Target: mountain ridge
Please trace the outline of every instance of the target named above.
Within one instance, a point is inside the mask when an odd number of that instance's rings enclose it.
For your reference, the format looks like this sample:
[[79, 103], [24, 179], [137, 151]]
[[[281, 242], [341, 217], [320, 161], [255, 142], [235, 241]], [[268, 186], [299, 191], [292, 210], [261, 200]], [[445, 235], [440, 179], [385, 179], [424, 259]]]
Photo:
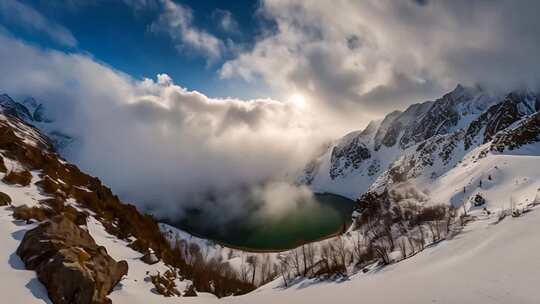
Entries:
[[[459, 162], [465, 155], [481, 145], [489, 142], [495, 138], [497, 134], [505, 130], [522, 119], [537, 112], [540, 108], [540, 98], [538, 94], [526, 90], [509, 92], [505, 95], [492, 95], [479, 88], [468, 88], [458, 84], [455, 89], [436, 100], [413, 104], [403, 111], [394, 111], [385, 116], [382, 120], [370, 122], [365, 129], [351, 132], [335, 142], [319, 157], [310, 161], [298, 179], [300, 183], [307, 184], [316, 192], [328, 192], [346, 196], [352, 199], [358, 199], [362, 193], [368, 192], [377, 181], [377, 187], [381, 186], [379, 177], [386, 175], [400, 165], [403, 172], [408, 166], [411, 173], [407, 178], [417, 178], [423, 171], [431, 169], [438, 161], [448, 170]], [[444, 170], [432, 170], [432, 178], [440, 176]]]

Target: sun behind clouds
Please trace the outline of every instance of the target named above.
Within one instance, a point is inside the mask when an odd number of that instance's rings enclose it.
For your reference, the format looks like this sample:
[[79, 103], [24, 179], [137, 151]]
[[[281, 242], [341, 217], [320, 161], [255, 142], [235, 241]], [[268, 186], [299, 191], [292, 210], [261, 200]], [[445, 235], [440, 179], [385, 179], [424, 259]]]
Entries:
[[306, 105], [306, 99], [303, 94], [295, 93], [290, 96], [288, 100], [289, 100], [290, 103], [300, 108], [304, 108]]

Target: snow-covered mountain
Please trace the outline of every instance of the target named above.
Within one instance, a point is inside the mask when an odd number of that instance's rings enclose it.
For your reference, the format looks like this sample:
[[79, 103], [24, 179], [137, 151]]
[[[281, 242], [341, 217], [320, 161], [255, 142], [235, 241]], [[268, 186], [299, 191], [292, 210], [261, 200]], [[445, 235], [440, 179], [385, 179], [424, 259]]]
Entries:
[[51, 139], [27, 121], [34, 121], [39, 113], [39, 105], [33, 108], [31, 101], [28, 107], [3, 96], [0, 115], [0, 242], [3, 246], [0, 250], [0, 291], [9, 303], [111, 303], [111, 299], [116, 303], [176, 303], [178, 297], [198, 296], [203, 299], [214, 299], [218, 296], [244, 293], [254, 288], [252, 284], [244, 282], [234, 276], [227, 266], [207, 260], [192, 246], [188, 249], [188, 243], [173, 243], [164, 236], [158, 223], [150, 216], [142, 214], [133, 206], [124, 203], [97, 178], [86, 174], [57, 154]]
[[[336, 193], [356, 200], [366, 192], [391, 188], [393, 184], [406, 182], [429, 194], [435, 203], [450, 203], [457, 207], [480, 191], [489, 196], [488, 184], [494, 183], [496, 173], [478, 172], [478, 176], [465, 176], [452, 184], [445, 183], [452, 175], [460, 175], [475, 166], [481, 166], [485, 163], [500, 163], [497, 168], [502, 171], [503, 164], [511, 164], [505, 160], [510, 155], [528, 155], [532, 163], [540, 161], [539, 134], [540, 95], [527, 91], [517, 91], [498, 96], [491, 95], [479, 88], [468, 88], [458, 85], [453, 91], [436, 100], [412, 105], [402, 112], [394, 111], [381, 120], [371, 122], [364, 130], [351, 133], [336, 141], [320, 156], [308, 164], [300, 181], [311, 186], [314, 191]], [[495, 208], [510, 200], [511, 191], [491, 203]], [[540, 172], [530, 172], [529, 179], [538, 184]], [[444, 187], [453, 189], [450, 194]], [[485, 170], [493, 169], [481, 167]]]
[[[533, 283], [540, 265], [535, 256], [540, 248], [539, 238], [535, 235], [540, 217], [540, 101], [537, 94], [530, 92], [512, 92], [502, 96], [492, 96], [480, 89], [459, 87], [437, 100], [413, 105], [404, 111], [393, 111], [382, 120], [371, 122], [364, 130], [351, 133], [333, 143], [316, 159], [309, 163], [301, 180], [317, 191], [336, 193], [360, 200], [360, 210], [354, 214], [355, 224], [344, 234], [284, 252], [257, 253], [228, 248], [207, 240], [200, 239], [139, 213], [135, 207], [123, 203], [98, 179], [84, 173], [57, 154], [48, 127], [51, 123], [43, 106], [33, 99], [17, 102], [3, 94], [0, 99], [0, 241], [0, 279], [9, 278], [0, 289], [13, 303], [91, 303], [151, 303], [175, 303], [179, 301], [194, 303], [295, 303], [324, 304], [337, 300], [341, 303], [356, 303], [361, 300], [376, 303], [401, 302], [405, 303], [460, 302], [491, 303], [537, 303], [538, 296]], [[241, 297], [231, 297], [251, 290], [261, 284], [257, 290]], [[196, 294], [197, 298], [177, 299]], [[381, 287], [391, 292], [380, 293]]]
[[44, 104], [38, 101], [32, 97], [28, 97], [19, 102], [15, 100], [7, 94], [0, 94], [0, 105], [3, 111], [10, 115], [15, 116], [23, 120], [23, 121], [36, 127], [48, 136], [55, 148], [60, 150], [73, 143], [74, 138], [57, 129], [53, 125], [54, 121], [50, 116], [50, 114]]

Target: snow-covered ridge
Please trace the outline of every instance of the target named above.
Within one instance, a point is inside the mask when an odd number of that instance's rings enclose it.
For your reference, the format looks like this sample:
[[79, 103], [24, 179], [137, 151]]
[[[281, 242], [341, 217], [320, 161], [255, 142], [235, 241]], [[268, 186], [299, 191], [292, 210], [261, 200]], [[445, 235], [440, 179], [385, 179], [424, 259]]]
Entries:
[[22, 120], [28, 124], [36, 127], [47, 136], [50, 141], [55, 147], [55, 148], [60, 150], [66, 148], [74, 142], [74, 138], [66, 134], [55, 128], [53, 119], [49, 115], [48, 111], [44, 103], [42, 103], [31, 97], [27, 97], [21, 101], [16, 101], [7, 94], [0, 94], [0, 104], [2, 111], [12, 116], [14, 116]]
[[[433, 181], [455, 167], [466, 155], [480, 146], [493, 140], [497, 135], [511, 129], [515, 123], [537, 112], [540, 108], [540, 98], [536, 93], [525, 91], [512, 92], [501, 96], [493, 96], [478, 88], [468, 88], [458, 85], [453, 91], [436, 100], [412, 105], [403, 112], [395, 111], [389, 114], [381, 122], [371, 122], [365, 130], [353, 132], [332, 144], [325, 153], [310, 162], [299, 181], [309, 185], [316, 192], [329, 192], [356, 199], [368, 190], [379, 188], [389, 182], [389, 176], [398, 171], [406, 174], [406, 179], [427, 178]], [[501, 142], [500, 135], [497, 140]]]
[[[327, 303], [338, 299], [342, 303], [357, 303], [360, 298], [375, 303], [401, 302], [405, 303], [464, 302], [492, 303], [494, 298], [507, 302], [536, 303], [537, 296], [531, 283], [539, 266], [534, 255], [540, 245], [534, 233], [537, 229], [540, 180], [540, 119], [538, 98], [533, 93], [511, 94], [501, 99], [490, 99], [481, 93], [459, 88], [437, 101], [416, 105], [403, 112], [395, 112], [385, 121], [373, 122], [363, 131], [353, 132], [331, 146], [313, 165], [312, 187], [326, 192], [331, 189], [354, 198], [367, 191], [390, 194], [393, 206], [409, 208], [409, 204], [428, 207], [440, 204], [457, 206], [459, 214], [467, 213], [471, 223], [460, 227], [457, 218], [449, 218], [447, 235], [441, 239], [439, 228], [446, 226], [437, 220], [410, 227], [410, 220], [390, 226], [390, 233], [396, 243], [387, 253], [389, 261], [404, 261], [381, 268], [381, 259], [363, 260], [355, 255], [355, 248], [385, 244], [379, 239], [368, 239], [369, 231], [351, 229], [342, 236], [282, 253], [250, 253], [223, 247], [166, 225], [147, 226], [124, 233], [121, 227], [140, 220], [134, 208], [118, 206], [111, 191], [94, 178], [88, 177], [58, 157], [47, 138], [17, 115], [0, 115], [0, 128], [5, 130], [0, 153], [6, 170], [0, 174], [2, 180], [11, 172], [29, 172], [29, 183], [22, 185], [0, 182], [0, 190], [12, 199], [11, 207], [0, 207], [0, 226], [5, 232], [1, 242], [7, 246], [0, 254], [4, 262], [0, 267], [0, 276], [14, 279], [0, 288], [18, 303], [34, 303], [49, 302], [46, 289], [39, 281], [33, 271], [28, 271], [14, 253], [25, 232], [38, 226], [36, 221], [13, 221], [14, 210], [23, 204], [56, 212], [51, 202], [59, 194], [66, 196], [63, 205], [88, 214], [86, 228], [98, 244], [104, 246], [114, 259], [127, 261], [130, 270], [109, 296], [116, 303], [175, 303], [179, 301], [198, 303]], [[203, 256], [211, 262], [205, 272], [235, 270], [239, 275], [257, 283], [272, 281], [247, 296], [218, 298], [208, 293], [200, 292], [197, 298], [166, 298], [156, 292], [155, 278], [174, 273], [170, 281], [183, 296], [196, 281], [187, 279], [163, 259], [155, 264], [147, 264], [140, 259], [147, 255], [138, 248], [148, 237], [143, 232], [155, 227], [169, 245], [180, 245], [175, 253], [193, 263]], [[324, 261], [335, 257], [341, 251], [354, 261], [345, 266], [345, 274], [330, 278], [316, 275]], [[429, 113], [432, 108], [443, 117], [430, 134], [416, 128], [422, 124], [433, 125]], [[293, 261], [312, 249], [314, 262], [302, 277], [303, 262]], [[160, 246], [150, 247], [147, 253], [155, 259], [159, 254]], [[33, 152], [46, 151], [45, 167]], [[418, 236], [421, 226], [428, 230], [419, 242]], [[393, 292], [380, 294], [381, 285]], [[217, 287], [215, 279], [209, 286], [209, 291]], [[283, 269], [283, 264], [294, 270], [288, 271]]]
[[[29, 255], [21, 248], [27, 231], [43, 227], [61, 217], [76, 224], [83, 231], [88, 231], [97, 245], [104, 246], [105, 254], [98, 250], [102, 256], [109, 254], [116, 261], [125, 261], [128, 271], [109, 296], [116, 303], [173, 303], [177, 296], [197, 295], [202, 299], [216, 299], [215, 293], [221, 296], [238, 293], [247, 288], [252, 289], [251, 284], [245, 284], [210, 267], [209, 261], [197, 258], [197, 264], [187, 264], [161, 233], [157, 222], [150, 217], [139, 213], [133, 206], [124, 204], [96, 178], [85, 174], [73, 165], [60, 158], [47, 137], [37, 129], [29, 125], [16, 114], [7, 111], [0, 114], [0, 221], [5, 249], [1, 251], [0, 257], [5, 258], [0, 266], [0, 278], [13, 278], [9, 284], [2, 284], [0, 290], [16, 303], [52, 303], [49, 297], [55, 279], [54, 272], [44, 276], [45, 269], [64, 254], [79, 250], [81, 255], [78, 263], [60, 263], [66, 267], [72, 267], [72, 273], [86, 269], [80, 275], [85, 277], [84, 294], [92, 295], [90, 280], [105, 279], [106, 273], [95, 275], [89, 259], [95, 254], [81, 247], [70, 247], [67, 240], [64, 248], [40, 252], [36, 255]], [[38, 261], [37, 275], [33, 270], [25, 270], [29, 261]], [[56, 299], [62, 296], [62, 289], [55, 289]], [[80, 235], [75, 231], [66, 233], [66, 240], [69, 235]], [[60, 245], [62, 241], [50, 242], [46, 240], [42, 242]], [[164, 295], [169, 293], [175, 297], [165, 299]], [[55, 258], [41, 258], [52, 253]], [[85, 297], [81, 295], [75, 303], [79, 303]], [[212, 284], [220, 279], [220, 286]], [[52, 236], [63, 240], [64, 236]], [[223, 265], [222, 270], [228, 269]]]

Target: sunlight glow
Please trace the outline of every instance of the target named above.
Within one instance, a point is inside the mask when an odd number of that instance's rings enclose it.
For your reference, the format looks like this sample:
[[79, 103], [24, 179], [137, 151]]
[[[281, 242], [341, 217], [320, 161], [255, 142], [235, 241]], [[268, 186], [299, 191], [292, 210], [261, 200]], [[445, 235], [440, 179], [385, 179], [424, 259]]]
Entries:
[[297, 93], [290, 96], [289, 101], [290, 102], [295, 105], [301, 108], [305, 107], [306, 103], [305, 97], [302, 95]]

